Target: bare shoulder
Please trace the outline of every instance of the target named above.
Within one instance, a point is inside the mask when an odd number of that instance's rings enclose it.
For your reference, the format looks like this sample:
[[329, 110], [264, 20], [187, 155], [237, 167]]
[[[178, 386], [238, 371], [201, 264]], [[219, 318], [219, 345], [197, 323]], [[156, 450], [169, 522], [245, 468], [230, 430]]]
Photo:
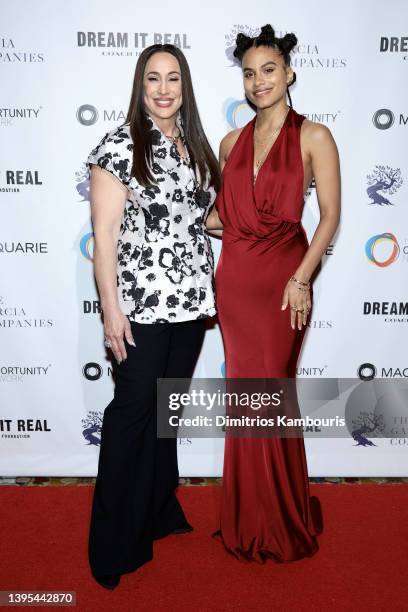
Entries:
[[241, 133], [243, 128], [239, 128], [233, 130], [224, 136], [220, 144], [220, 161], [226, 161], [232, 149]]
[[323, 124], [315, 122], [306, 119], [302, 122], [301, 131], [301, 137], [306, 146], [310, 151], [317, 147], [336, 144], [329, 128]]

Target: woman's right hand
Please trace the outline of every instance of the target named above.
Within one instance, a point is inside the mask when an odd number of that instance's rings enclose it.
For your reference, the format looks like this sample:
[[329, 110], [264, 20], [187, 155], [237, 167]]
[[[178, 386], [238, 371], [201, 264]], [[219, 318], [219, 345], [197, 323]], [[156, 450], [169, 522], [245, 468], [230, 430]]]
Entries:
[[104, 330], [105, 339], [110, 343], [110, 347], [118, 363], [119, 364], [127, 358], [127, 354], [124, 341], [124, 336], [130, 345], [136, 346], [133, 336], [129, 320], [122, 312], [118, 306], [103, 310]]

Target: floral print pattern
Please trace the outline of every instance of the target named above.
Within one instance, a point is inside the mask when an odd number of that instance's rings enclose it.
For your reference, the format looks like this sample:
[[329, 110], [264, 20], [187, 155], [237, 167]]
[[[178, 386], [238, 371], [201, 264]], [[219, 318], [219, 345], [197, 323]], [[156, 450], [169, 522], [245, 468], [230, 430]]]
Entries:
[[159, 260], [159, 265], [166, 269], [165, 276], [174, 284], [180, 284], [185, 277], [194, 275], [196, 273], [189, 261], [193, 259], [192, 253], [187, 251], [187, 245], [184, 243], [174, 243], [173, 249], [167, 248], [160, 249]]
[[[142, 186], [131, 176], [133, 144], [128, 123], [108, 132], [88, 156], [87, 165], [95, 164], [108, 171], [128, 188], [128, 196], [122, 220], [117, 248], [117, 283], [119, 303], [123, 312], [132, 320], [142, 323], [176, 322], [207, 317], [215, 314], [213, 280], [214, 260], [209, 237], [205, 230], [204, 221], [215, 198], [215, 193], [212, 187], [201, 189], [187, 153], [186, 159], [180, 157], [176, 145], [167, 139], [148, 115], [153, 141], [153, 156], [151, 171], [156, 183], [147, 187]], [[184, 132], [180, 114], [176, 121], [183, 138]]]

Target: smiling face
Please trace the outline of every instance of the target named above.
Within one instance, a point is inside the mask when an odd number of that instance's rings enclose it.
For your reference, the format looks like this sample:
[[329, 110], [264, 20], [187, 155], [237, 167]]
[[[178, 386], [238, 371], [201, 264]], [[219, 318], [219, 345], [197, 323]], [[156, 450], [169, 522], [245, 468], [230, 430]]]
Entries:
[[293, 80], [293, 72], [291, 68], [285, 64], [283, 57], [278, 50], [268, 46], [250, 47], [245, 53], [242, 60], [242, 64], [245, 93], [247, 97], [257, 108], [262, 109], [267, 108], [277, 103], [282, 99], [286, 100], [287, 85]]
[[182, 104], [182, 91], [181, 72], [179, 62], [171, 53], [163, 52], [157, 52], [150, 57], [146, 64], [143, 82], [144, 90], [144, 101], [146, 109], [153, 119], [168, 119], [174, 116], [178, 111]]

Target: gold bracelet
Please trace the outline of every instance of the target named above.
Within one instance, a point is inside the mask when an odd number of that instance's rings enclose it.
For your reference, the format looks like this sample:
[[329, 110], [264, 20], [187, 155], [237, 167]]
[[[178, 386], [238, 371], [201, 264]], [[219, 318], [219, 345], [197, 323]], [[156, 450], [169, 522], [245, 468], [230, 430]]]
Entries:
[[302, 286], [306, 287], [310, 287], [310, 282], [303, 282], [298, 280], [293, 276], [289, 279], [292, 281]]

